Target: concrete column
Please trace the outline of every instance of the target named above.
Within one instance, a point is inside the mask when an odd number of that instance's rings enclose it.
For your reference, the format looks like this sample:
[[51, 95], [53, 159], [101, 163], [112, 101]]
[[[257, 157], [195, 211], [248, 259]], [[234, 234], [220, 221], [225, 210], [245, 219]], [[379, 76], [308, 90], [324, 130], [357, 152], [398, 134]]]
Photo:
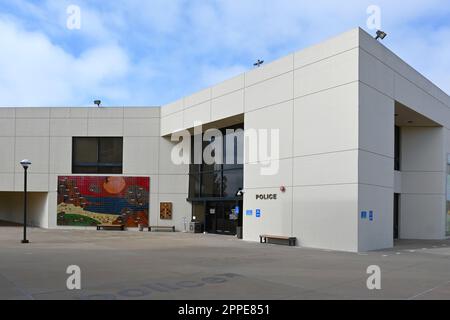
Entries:
[[445, 238], [446, 188], [446, 168], [445, 141], [445, 129], [438, 127], [403, 127], [402, 132], [402, 190], [400, 210], [400, 239], [441, 239]]

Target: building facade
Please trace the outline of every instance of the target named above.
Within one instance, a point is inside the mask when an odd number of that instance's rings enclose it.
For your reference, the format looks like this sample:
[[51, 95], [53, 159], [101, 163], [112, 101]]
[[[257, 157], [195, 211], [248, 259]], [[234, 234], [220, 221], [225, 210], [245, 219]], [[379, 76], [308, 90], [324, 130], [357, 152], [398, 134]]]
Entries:
[[[138, 211], [148, 204], [148, 220], [151, 225], [175, 225], [179, 231], [185, 230], [187, 223], [194, 219], [202, 224], [205, 231], [232, 235], [242, 228], [244, 241], [259, 241], [259, 235], [268, 234], [297, 237], [299, 246], [356, 252], [394, 247], [394, 239], [445, 239], [450, 232], [447, 205], [447, 192], [450, 146], [450, 97], [368, 34], [358, 28], [317, 45], [285, 57], [165, 106], [149, 108], [0, 108], [0, 220], [20, 222], [22, 209], [23, 171], [19, 163], [24, 157], [34, 162], [29, 170], [30, 224], [45, 228], [65, 228], [74, 226], [58, 225], [61, 204], [93, 211], [92, 192], [100, 194], [94, 185], [86, 187], [84, 192], [67, 187], [67, 176], [105, 177], [104, 191], [120, 189], [125, 200], [114, 200], [128, 208], [131, 202], [139, 202]], [[243, 145], [228, 149], [224, 142], [222, 158], [231, 153], [235, 163], [216, 163], [176, 164], [173, 160], [181, 141], [173, 138], [186, 131], [204, 137], [210, 128], [218, 128], [226, 138], [228, 128], [244, 136]], [[149, 178], [149, 188], [131, 188], [116, 177]], [[191, 142], [191, 159], [208, 148], [209, 137], [198, 150]], [[269, 153], [252, 154], [268, 144]], [[269, 174], [262, 174], [266, 168], [277, 168]], [[250, 141], [247, 132], [256, 133]], [[111, 205], [108, 210], [120, 215]]]

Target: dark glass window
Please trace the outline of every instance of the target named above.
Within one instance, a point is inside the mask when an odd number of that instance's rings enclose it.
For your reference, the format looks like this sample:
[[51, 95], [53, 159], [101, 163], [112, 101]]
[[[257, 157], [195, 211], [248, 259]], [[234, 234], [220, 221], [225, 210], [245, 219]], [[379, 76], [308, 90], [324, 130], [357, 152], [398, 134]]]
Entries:
[[199, 173], [201, 170], [201, 165], [195, 164], [191, 164], [190, 167], [190, 172], [191, 174], [195, 173]]
[[190, 175], [189, 184], [189, 198], [200, 198], [201, 196], [200, 190], [201, 188], [201, 184], [200, 175], [198, 174], [192, 174]]
[[233, 132], [229, 132], [225, 131], [224, 140], [224, 169], [243, 168], [243, 155], [244, 147], [243, 149], [244, 135], [244, 131], [239, 128], [233, 130]]
[[72, 172], [74, 174], [122, 174], [123, 168], [123, 137], [73, 137]]
[[[226, 129], [222, 130], [223, 138], [223, 163], [209, 164], [191, 164], [190, 168], [189, 199], [211, 198], [234, 198], [239, 190], [243, 188], [243, 143], [238, 138], [243, 138], [243, 134], [242, 125], [228, 129], [236, 130], [233, 139], [233, 143], [227, 149]], [[195, 149], [194, 140], [192, 142], [191, 162], [195, 160], [195, 152], [199, 155], [200, 151]], [[202, 142], [202, 154], [205, 149], [212, 141]], [[233, 159], [227, 165], [227, 151], [229, 155], [228, 160]], [[233, 133], [227, 132], [231, 135]]]
[[[203, 171], [207, 171], [211, 172], [212, 171], [221, 170], [221, 166], [223, 162], [223, 158], [221, 157], [218, 159], [217, 159], [219, 163], [213, 163], [208, 164], [204, 162], [205, 159], [203, 159], [203, 165], [202, 163], [201, 170]], [[213, 139], [209, 141], [203, 141], [203, 150], [205, 150], [210, 144], [214, 143], [214, 139]], [[211, 155], [211, 157], [214, 157], [214, 161], [216, 158], [216, 150], [214, 150]], [[220, 156], [218, 155], [217, 155], [218, 158]]]
[[395, 168], [393, 168], [397, 171], [400, 171], [401, 169], [401, 131], [400, 127], [396, 126], [395, 129]]
[[237, 169], [235, 170], [227, 170], [223, 171], [222, 187], [223, 193], [223, 197], [232, 197], [236, 196], [236, 193], [238, 190], [243, 188], [243, 173], [242, 169]]
[[202, 181], [201, 186], [201, 196], [206, 197], [220, 197], [221, 195], [221, 171], [211, 172], [206, 172], [202, 173], [201, 177]]

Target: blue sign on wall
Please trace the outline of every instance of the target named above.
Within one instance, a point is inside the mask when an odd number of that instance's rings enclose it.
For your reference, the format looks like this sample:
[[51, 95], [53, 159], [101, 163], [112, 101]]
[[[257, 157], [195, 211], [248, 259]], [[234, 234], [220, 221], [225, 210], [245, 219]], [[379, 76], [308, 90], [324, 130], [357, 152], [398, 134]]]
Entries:
[[366, 218], [367, 220], [367, 212], [366, 211], [362, 211], [361, 214], [361, 219], [365, 220]]
[[373, 211], [370, 211], [369, 214], [369, 219], [370, 221], [374, 221], [374, 215]]
[[253, 211], [251, 210], [247, 210], [246, 213], [247, 216], [252, 216], [253, 215]]
[[256, 209], [256, 217], [259, 218], [261, 217], [261, 210], [260, 209]]

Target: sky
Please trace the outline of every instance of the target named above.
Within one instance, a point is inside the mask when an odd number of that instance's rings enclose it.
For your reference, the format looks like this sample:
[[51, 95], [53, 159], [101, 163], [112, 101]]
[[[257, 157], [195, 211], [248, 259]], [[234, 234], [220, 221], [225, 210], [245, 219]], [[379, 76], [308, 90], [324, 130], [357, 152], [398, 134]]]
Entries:
[[[158, 106], [171, 102], [249, 70], [258, 58], [269, 62], [359, 26], [374, 35], [375, 31], [367, 23], [369, 6], [375, 5], [380, 8], [381, 28], [389, 34], [383, 43], [446, 92], [450, 94], [450, 2], [446, 0], [378, 0], [344, 0], [140, 0], [0, 0], [0, 106], [91, 106], [94, 99], [101, 99], [104, 106]], [[79, 13], [72, 8], [79, 8]]]

